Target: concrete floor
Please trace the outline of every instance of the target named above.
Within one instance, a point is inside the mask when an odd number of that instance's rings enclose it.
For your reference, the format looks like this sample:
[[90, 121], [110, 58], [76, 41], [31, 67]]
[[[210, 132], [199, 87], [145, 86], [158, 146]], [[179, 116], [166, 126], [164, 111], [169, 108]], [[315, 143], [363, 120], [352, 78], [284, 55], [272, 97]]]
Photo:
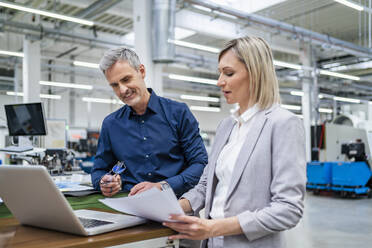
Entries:
[[365, 198], [357, 199], [345, 199], [333, 196], [329, 196], [315, 195], [311, 192], [307, 192], [305, 202], [305, 212], [303, 217], [299, 224], [293, 229], [287, 232], [287, 248], [368, 248], [372, 247], [372, 199]]

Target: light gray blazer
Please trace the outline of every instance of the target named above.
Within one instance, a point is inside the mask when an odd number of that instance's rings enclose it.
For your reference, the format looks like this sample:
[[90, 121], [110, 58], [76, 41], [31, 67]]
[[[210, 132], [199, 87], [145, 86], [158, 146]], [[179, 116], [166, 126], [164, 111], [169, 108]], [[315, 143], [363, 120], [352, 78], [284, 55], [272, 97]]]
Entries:
[[[305, 143], [305, 138], [303, 124], [296, 116], [278, 105], [275, 105], [269, 109], [259, 111], [256, 115], [240, 153], [233, 171], [231, 182], [224, 207], [225, 217], [237, 216], [244, 234], [224, 237], [222, 247], [235, 248], [233, 247], [276, 248], [285, 247], [283, 233], [279, 232], [294, 227], [299, 221], [302, 216], [304, 207], [303, 203], [305, 190], [306, 178]], [[188, 199], [195, 213], [204, 207], [206, 216], [209, 216], [217, 183], [215, 172], [216, 161], [222, 149], [227, 142], [235, 122], [231, 117], [223, 120], [218, 127], [208, 163], [198, 184], [182, 196]], [[208, 241], [204, 240], [201, 247], [206, 247]]]

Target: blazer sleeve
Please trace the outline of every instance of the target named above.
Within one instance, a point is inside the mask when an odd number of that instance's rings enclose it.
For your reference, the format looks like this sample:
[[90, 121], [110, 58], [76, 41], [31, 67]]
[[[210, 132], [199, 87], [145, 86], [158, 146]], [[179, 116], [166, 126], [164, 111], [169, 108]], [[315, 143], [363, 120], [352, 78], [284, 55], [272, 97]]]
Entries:
[[303, 203], [305, 191], [306, 175], [305, 142], [303, 123], [296, 117], [292, 115], [288, 118], [281, 118], [273, 124], [271, 148], [272, 154], [272, 180], [270, 185], [271, 201], [267, 207], [253, 211], [246, 211], [237, 215], [241, 227], [247, 239], [251, 241], [273, 233], [289, 229], [293, 227], [298, 223], [302, 216], [304, 207]]

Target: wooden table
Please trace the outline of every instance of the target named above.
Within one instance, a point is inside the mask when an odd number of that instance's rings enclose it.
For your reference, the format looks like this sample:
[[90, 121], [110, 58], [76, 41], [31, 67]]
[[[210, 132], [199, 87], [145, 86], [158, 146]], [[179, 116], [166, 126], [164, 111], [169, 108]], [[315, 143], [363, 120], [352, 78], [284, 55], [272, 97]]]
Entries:
[[[27, 248], [49, 248], [72, 247], [104, 247], [117, 245], [169, 236], [170, 235], [175, 233], [174, 231], [161, 225], [161, 223], [151, 222], [141, 225], [133, 227], [98, 235], [86, 237], [33, 227], [20, 225], [18, 221], [14, 218], [3, 204], [0, 208], [0, 248], [4, 247]], [[96, 200], [103, 197], [99, 195], [92, 195], [94, 196], [80, 197], [66, 197], [74, 209], [88, 208], [96, 210], [108, 211]]]
[[104, 247], [151, 239], [168, 236], [174, 233], [172, 230], [164, 227], [159, 223], [153, 222], [138, 226], [93, 236], [85, 237], [49, 230], [20, 225], [17, 220], [12, 217], [0, 219], [0, 247], [31, 248], [49, 248], [72, 247]]

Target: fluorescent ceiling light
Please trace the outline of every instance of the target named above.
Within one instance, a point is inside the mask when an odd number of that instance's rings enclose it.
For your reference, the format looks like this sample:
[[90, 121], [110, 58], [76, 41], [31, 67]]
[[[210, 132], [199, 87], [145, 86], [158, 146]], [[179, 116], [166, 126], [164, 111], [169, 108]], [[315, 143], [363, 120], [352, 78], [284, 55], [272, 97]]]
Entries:
[[184, 81], [195, 82], [200, 83], [213, 85], [217, 85], [217, 80], [203, 78], [197, 77], [186, 76], [182, 75], [174, 74], [170, 74], [167, 76], [171, 79]]
[[93, 26], [95, 24], [93, 23], [95, 22], [86, 20], [79, 18], [77, 18], [69, 16], [58, 14], [52, 12], [44, 11], [23, 6], [10, 3], [0, 2], [0, 6], [2, 7], [14, 9], [23, 11], [31, 13], [49, 17], [62, 20], [67, 21], [73, 22], [89, 26]]
[[19, 57], [24, 57], [24, 54], [20, 52], [14, 52], [2, 50], [0, 50], [0, 55], [14, 56]]
[[[302, 96], [300, 97], [304, 96], [304, 92], [300, 91], [290, 91], [290, 94], [296, 96]], [[324, 98], [324, 95], [323, 94], [319, 94], [318, 97], [320, 99]]]
[[319, 70], [319, 73], [323, 75], [326, 75], [336, 77], [347, 79], [358, 81], [360, 80], [360, 77], [350, 75], [339, 73], [329, 71], [325, 70]]
[[336, 62], [334, 63], [326, 64], [322, 66], [323, 68], [327, 69], [340, 66], [342, 64], [338, 62]]
[[195, 106], [190, 106], [190, 109], [193, 110], [198, 111], [213, 112], [220, 112], [220, 108], [215, 107], [211, 107]]
[[[59, 99], [57, 100], [61, 99], [61, 96], [59, 95], [44, 94], [40, 94], [40, 98], [55, 99]], [[24, 93], [22, 92], [15, 92], [7, 91], [6, 93], [7, 95], [16, 96], [24, 96]]]
[[43, 81], [38, 82], [42, 85], [54, 86], [59, 87], [72, 88], [83, 89], [92, 90], [94, 86], [82, 84], [66, 83], [59, 82]]
[[281, 61], [275, 60], [273, 60], [274, 65], [276, 66], [288, 68], [297, 70], [301, 70], [304, 68], [300, 65], [294, 64]]
[[293, 110], [300, 111], [301, 110], [301, 106], [295, 105], [287, 105], [284, 104], [280, 105], [284, 108], [285, 108], [289, 110]]
[[124, 104], [120, 101], [115, 99], [111, 99], [95, 98], [88, 97], [84, 97], [83, 96], [82, 101], [89, 102], [101, 103], [114, 104]]
[[193, 4], [192, 6], [197, 9], [208, 12], [211, 12], [211, 9], [203, 6]]
[[363, 11], [364, 9], [364, 7], [355, 3], [351, 2], [352, 1], [342, 0], [333, 0], [344, 5], [355, 9], [359, 11]]
[[134, 45], [135, 40], [135, 36], [134, 32], [130, 32], [128, 33], [123, 36], [122, 36], [121, 40], [122, 42], [127, 44]]
[[219, 53], [220, 51], [220, 49], [213, 47], [201, 45], [193, 43], [177, 40], [168, 40], [169, 43], [172, 43], [176, 45], [186, 47], [200, 50], [215, 53]]
[[191, 30], [178, 27], [175, 27], [175, 40], [181, 40], [193, 35], [197, 33], [196, 32]]
[[354, 103], [359, 103], [362, 101], [358, 99], [347, 98], [334, 96], [333, 99], [337, 101], [349, 102]]
[[202, 101], [215, 102], [219, 102], [220, 100], [219, 98], [215, 97], [198, 96], [190, 95], [180, 95], [180, 97], [181, 99], [190, 100]]
[[86, 67], [91, 68], [99, 69], [99, 64], [86, 62], [80, 61], [73, 61], [73, 65], [78, 66]]
[[319, 108], [319, 112], [322, 113], [331, 113], [334, 111], [331, 109], [323, 108]]
[[304, 94], [304, 92], [300, 91], [290, 91], [291, 96], [292, 95], [299, 96], [303, 96]]

